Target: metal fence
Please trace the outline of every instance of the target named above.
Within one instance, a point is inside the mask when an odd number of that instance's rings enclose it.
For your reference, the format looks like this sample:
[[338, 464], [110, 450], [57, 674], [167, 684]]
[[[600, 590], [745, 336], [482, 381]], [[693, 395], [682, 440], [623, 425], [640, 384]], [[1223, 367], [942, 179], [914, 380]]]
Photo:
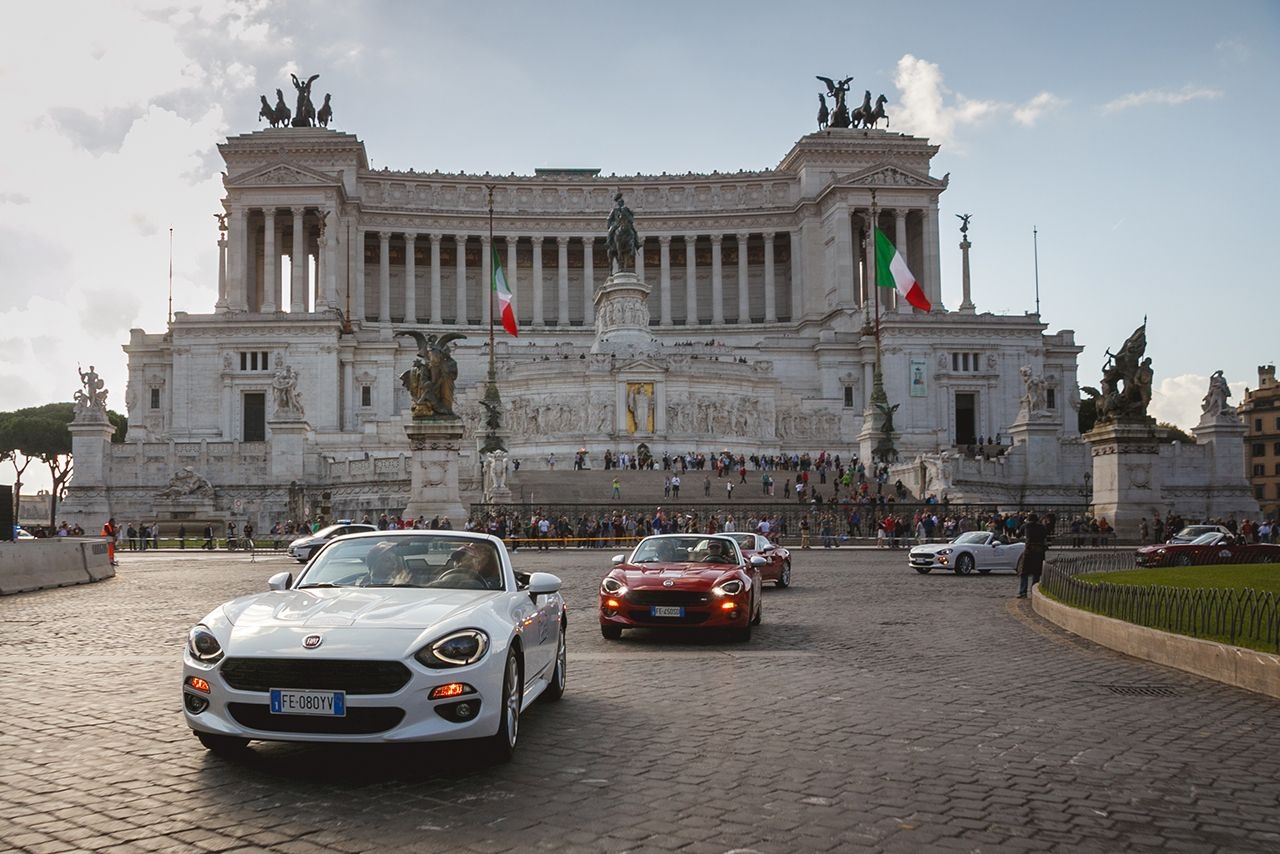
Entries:
[[1111, 552], [1064, 558], [1046, 562], [1041, 585], [1043, 591], [1067, 605], [1139, 625], [1197, 638], [1216, 640], [1260, 650], [1280, 652], [1280, 598], [1275, 593], [1245, 589], [1182, 588], [1081, 581], [1079, 575], [1137, 569], [1130, 552]]

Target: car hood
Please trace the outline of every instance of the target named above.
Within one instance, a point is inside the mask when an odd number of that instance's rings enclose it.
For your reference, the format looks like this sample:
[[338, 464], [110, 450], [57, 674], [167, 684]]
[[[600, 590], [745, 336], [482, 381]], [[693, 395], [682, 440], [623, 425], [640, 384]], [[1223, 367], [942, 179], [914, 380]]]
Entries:
[[640, 565], [623, 565], [618, 568], [624, 578], [624, 582], [630, 589], [665, 588], [674, 587], [684, 589], [709, 587], [724, 576], [732, 573], [738, 568], [734, 564], [719, 564], [655, 563]]
[[910, 554], [922, 554], [935, 555], [944, 549], [952, 549], [957, 548], [956, 544], [948, 542], [947, 543], [927, 544], [914, 547], [910, 550]]
[[497, 591], [473, 590], [425, 590], [417, 588], [316, 588], [268, 592], [238, 599], [224, 605], [222, 610], [238, 634], [276, 629], [368, 628], [373, 629], [422, 629], [476, 610], [500, 595]]

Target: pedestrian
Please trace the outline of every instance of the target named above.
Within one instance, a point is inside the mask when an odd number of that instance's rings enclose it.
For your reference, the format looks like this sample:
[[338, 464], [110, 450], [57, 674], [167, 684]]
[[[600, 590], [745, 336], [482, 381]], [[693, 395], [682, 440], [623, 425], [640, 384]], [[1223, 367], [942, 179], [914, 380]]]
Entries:
[[726, 487], [727, 499], [731, 500], [734, 488], [734, 484], [732, 480], [725, 480]]
[[205, 541], [201, 548], [204, 550], [214, 550], [214, 546], [213, 542], [214, 536], [214, 530], [212, 524], [208, 524], [205, 526], [204, 535]]
[[704, 475], [704, 497], [711, 497], [711, 481], [709, 475]]
[[180, 524], [178, 530], [178, 534], [180, 549], [185, 550], [185, 545], [186, 531], [185, 524]]
[[1030, 586], [1040, 582], [1045, 554], [1047, 550], [1047, 529], [1039, 520], [1037, 514], [1032, 513], [1027, 516], [1023, 529], [1025, 548], [1023, 556], [1020, 562], [1018, 598], [1026, 598]]
[[671, 497], [674, 499], [678, 499], [681, 482], [679, 475], [673, 475], [671, 479]]
[[810, 549], [810, 523], [807, 514], [802, 517], [799, 524], [801, 549]]
[[620, 479], [616, 475], [612, 480], [612, 499], [620, 499]]
[[112, 516], [103, 526], [101, 535], [107, 539], [107, 549], [109, 560], [111, 566], [118, 566], [115, 556], [115, 543], [117, 535], [117, 530], [114, 518]]

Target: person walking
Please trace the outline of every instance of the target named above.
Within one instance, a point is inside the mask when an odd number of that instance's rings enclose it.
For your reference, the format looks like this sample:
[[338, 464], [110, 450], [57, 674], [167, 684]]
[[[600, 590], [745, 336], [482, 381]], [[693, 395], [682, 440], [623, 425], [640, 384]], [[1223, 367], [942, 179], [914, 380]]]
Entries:
[[616, 476], [612, 480], [612, 499], [620, 499], [620, 478]]
[[212, 524], [206, 524], [204, 531], [204, 536], [205, 540], [201, 548], [204, 550], [214, 550], [214, 545], [213, 541], [214, 537], [214, 530]]
[[1047, 530], [1034, 512], [1027, 516], [1023, 529], [1024, 538], [1026, 545], [1019, 569], [1019, 587], [1018, 598], [1026, 598], [1030, 586], [1040, 582], [1044, 559], [1047, 549]]
[[807, 514], [802, 517], [799, 524], [801, 549], [810, 549], [810, 522]]
[[115, 556], [115, 545], [117, 534], [117, 529], [113, 516], [103, 526], [101, 535], [107, 539], [107, 549], [110, 565], [115, 566], [119, 566]]
[[180, 549], [185, 550], [186, 529], [184, 524], [180, 524], [178, 530], [179, 545]]

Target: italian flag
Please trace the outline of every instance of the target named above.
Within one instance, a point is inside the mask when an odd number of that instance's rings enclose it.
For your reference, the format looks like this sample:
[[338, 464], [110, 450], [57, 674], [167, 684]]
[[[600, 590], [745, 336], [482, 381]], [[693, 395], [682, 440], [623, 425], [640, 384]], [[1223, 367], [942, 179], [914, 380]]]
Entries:
[[512, 337], [518, 337], [518, 331], [517, 322], [512, 304], [513, 296], [507, 284], [497, 249], [492, 248], [492, 289], [496, 297], [503, 327]]
[[881, 230], [877, 228], [875, 232], [876, 238], [876, 265], [877, 283], [880, 287], [895, 288], [909, 304], [918, 309], [927, 312], [931, 310], [931, 305], [919, 284], [909, 269], [904, 258]]

